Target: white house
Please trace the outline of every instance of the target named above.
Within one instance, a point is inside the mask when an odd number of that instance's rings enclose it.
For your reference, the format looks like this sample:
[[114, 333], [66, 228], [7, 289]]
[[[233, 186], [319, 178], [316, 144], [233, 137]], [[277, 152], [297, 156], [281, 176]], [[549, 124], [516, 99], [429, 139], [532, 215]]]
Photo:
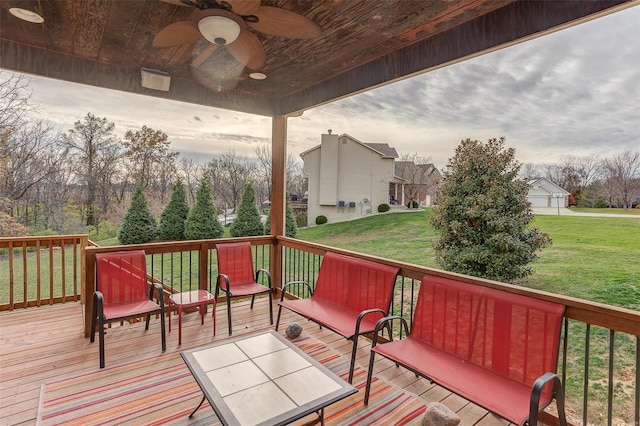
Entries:
[[396, 150], [387, 144], [365, 144], [346, 134], [338, 136], [330, 132], [321, 136], [321, 144], [300, 154], [304, 162], [303, 171], [308, 180], [308, 197], [307, 206], [308, 222], [313, 225], [320, 214], [326, 216], [329, 222], [347, 218], [367, 215], [377, 211], [378, 204], [389, 203], [389, 184], [394, 178], [394, 161], [398, 156]]
[[528, 181], [530, 187], [528, 193], [527, 198], [533, 207], [568, 207], [570, 193], [565, 190], [561, 187], [557, 185], [545, 178], [538, 178]]

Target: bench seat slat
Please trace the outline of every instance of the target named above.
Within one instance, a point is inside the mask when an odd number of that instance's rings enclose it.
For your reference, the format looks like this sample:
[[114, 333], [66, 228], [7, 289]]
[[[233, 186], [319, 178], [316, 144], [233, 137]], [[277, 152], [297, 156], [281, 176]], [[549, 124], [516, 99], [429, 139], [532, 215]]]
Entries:
[[489, 370], [468, 363], [453, 355], [409, 337], [403, 340], [386, 343], [372, 348], [375, 352], [393, 361], [397, 361], [413, 371], [418, 372], [449, 390], [502, 417], [510, 420], [517, 424], [522, 424], [528, 416], [531, 387], [512, 380], [495, 380], [495, 374]]
[[[299, 314], [314, 322], [326, 327], [350, 340], [354, 335], [355, 329], [355, 325], [359, 312], [357, 313], [344, 309], [344, 307], [329, 302], [316, 300], [312, 299], [287, 300], [280, 302], [281, 306]], [[364, 318], [361, 324], [360, 333], [369, 333], [374, 330], [377, 320], [381, 318], [383, 314], [371, 314]]]

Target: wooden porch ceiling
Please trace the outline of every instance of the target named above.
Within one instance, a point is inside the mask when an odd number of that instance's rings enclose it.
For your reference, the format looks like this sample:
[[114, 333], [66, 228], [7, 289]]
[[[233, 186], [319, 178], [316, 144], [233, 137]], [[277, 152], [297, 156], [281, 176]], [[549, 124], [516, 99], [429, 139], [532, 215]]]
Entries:
[[[316, 38], [299, 40], [265, 35], [254, 31], [266, 51], [266, 64], [260, 71], [267, 75], [267, 80], [257, 81], [249, 78], [250, 69], [242, 67], [225, 49], [219, 49], [198, 67], [190, 63], [209, 43], [205, 41], [192, 46], [158, 48], [151, 46], [154, 36], [168, 24], [189, 19], [196, 9], [157, 0], [3, 0], [0, 4], [0, 67], [17, 71], [90, 85], [268, 116], [293, 114], [359, 92], [538, 35], [634, 4], [639, 0], [558, 0], [554, 1], [510, 0], [361, 0], [262, 0], [262, 4], [290, 10], [311, 19], [322, 28], [322, 35]], [[143, 67], [168, 72], [172, 78], [168, 93], [141, 87], [140, 71]], [[43, 24], [29, 23], [16, 18], [8, 12], [13, 6], [37, 12], [45, 19]]]

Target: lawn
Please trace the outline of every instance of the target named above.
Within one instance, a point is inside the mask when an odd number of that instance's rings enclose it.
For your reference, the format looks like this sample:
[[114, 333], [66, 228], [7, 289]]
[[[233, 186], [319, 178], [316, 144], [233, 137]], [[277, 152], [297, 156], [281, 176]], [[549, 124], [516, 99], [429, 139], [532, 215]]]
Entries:
[[[540, 252], [540, 258], [533, 264], [534, 275], [516, 283], [542, 290], [633, 309], [640, 310], [640, 219], [619, 217], [545, 216], [535, 216], [532, 225], [549, 234], [554, 243]], [[431, 210], [422, 210], [417, 212], [377, 215], [353, 221], [317, 226], [299, 230], [297, 238], [429, 267], [439, 267], [436, 263], [432, 243], [436, 236], [428, 221]]]

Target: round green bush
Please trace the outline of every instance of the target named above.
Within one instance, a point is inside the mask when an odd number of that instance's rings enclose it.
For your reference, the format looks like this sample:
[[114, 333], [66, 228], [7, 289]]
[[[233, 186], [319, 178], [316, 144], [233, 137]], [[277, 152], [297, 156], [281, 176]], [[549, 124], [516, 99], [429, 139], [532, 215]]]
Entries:
[[316, 225], [319, 225], [327, 223], [328, 220], [326, 216], [322, 215], [320, 215], [316, 217], [315, 221]]
[[419, 206], [418, 202], [415, 200], [411, 200], [407, 205], [408, 208], [418, 208]]
[[377, 209], [380, 213], [386, 212], [390, 210], [390, 206], [388, 204], [382, 203], [384, 204], [380, 204]]

